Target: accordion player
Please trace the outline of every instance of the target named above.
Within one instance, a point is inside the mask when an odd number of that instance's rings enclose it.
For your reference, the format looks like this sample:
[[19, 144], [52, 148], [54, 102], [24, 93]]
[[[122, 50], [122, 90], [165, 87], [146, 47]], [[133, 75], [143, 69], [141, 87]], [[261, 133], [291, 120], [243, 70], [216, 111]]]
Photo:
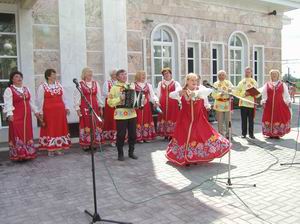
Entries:
[[118, 105], [117, 108], [134, 108], [132, 109], [138, 108], [142, 108], [144, 107], [145, 93], [144, 95], [143, 91], [137, 91], [133, 89], [124, 88], [121, 94], [124, 95], [124, 100], [122, 105]]

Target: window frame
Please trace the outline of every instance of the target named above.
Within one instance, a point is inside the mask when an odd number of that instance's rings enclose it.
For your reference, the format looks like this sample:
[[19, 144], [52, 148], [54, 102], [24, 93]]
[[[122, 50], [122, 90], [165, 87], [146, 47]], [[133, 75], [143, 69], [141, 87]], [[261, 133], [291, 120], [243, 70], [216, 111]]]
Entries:
[[218, 52], [218, 48], [219, 46], [221, 51], [222, 57], [218, 59], [218, 53], [217, 56], [217, 60], [216, 58], [217, 64], [217, 72], [219, 71], [220, 70], [225, 70], [225, 56], [224, 58], [225, 53], [225, 49], [224, 45], [226, 45], [222, 42], [221, 42], [214, 41], [210, 42], [210, 52], [211, 58], [210, 56], [211, 69], [211, 73], [210, 82], [213, 83], [213, 79], [215, 75], [217, 78], [217, 74], [213, 74], [213, 60], [214, 62], [213, 55], [213, 49], [217, 49], [217, 53]]
[[[15, 17], [15, 24], [16, 32], [14, 33], [4, 32], [0, 32], [0, 35], [15, 35], [16, 37], [16, 56], [1, 56], [0, 54], [0, 58], [13, 58], [17, 60], [17, 67], [19, 70], [20, 66], [20, 53], [19, 36], [19, 32], [18, 15], [17, 6], [12, 4], [13, 5], [8, 4], [0, 3], [0, 9], [1, 7], [0, 13], [7, 14], [13, 14]], [[0, 129], [7, 128], [8, 128], [8, 125], [4, 126], [3, 127], [2, 121], [2, 117], [0, 117]], [[1, 84], [2, 83], [7, 82], [10, 80], [8, 79], [0, 79]], [[0, 101], [0, 107], [3, 107], [4, 105], [4, 101], [2, 104]], [[1, 114], [0, 112], [0, 116], [2, 116]]]
[[[253, 56], [252, 59], [253, 76], [257, 75], [257, 82], [260, 87], [264, 85], [265, 77], [265, 72], [264, 70], [265, 66], [265, 62], [264, 45], [253, 45], [252, 56]], [[262, 50], [261, 51], [261, 63], [260, 61], [261, 67], [261, 76], [258, 75], [260, 74], [255, 74], [255, 61], [256, 63], [255, 56], [255, 51], [258, 49]]]
[[173, 75], [173, 79], [179, 82], [181, 70], [181, 57], [180, 40], [179, 35], [177, 31], [172, 24], [166, 23], [160, 23], [153, 28], [150, 35], [150, 43], [151, 49], [150, 47], [151, 66], [151, 70], [150, 68], [151, 74], [151, 82], [155, 89], [156, 88], [158, 83], [155, 83], [155, 78], [161, 76], [161, 74], [155, 74], [154, 52], [154, 45], [155, 47], [154, 40], [154, 35], [158, 30], [162, 29], [166, 30], [171, 37], [172, 39], [173, 47], [171, 53], [172, 51], [172, 63], [171, 61], [172, 66], [171, 68]]
[[[187, 39], [185, 42], [185, 70], [187, 75], [189, 73], [188, 68], [188, 62], [189, 60], [193, 60], [194, 61], [193, 68], [194, 71], [192, 72], [201, 75], [201, 68], [202, 70], [201, 61], [201, 41], [199, 40], [191, 40]], [[192, 58], [188, 58], [188, 48], [190, 48], [191, 46], [194, 50], [194, 57]], [[197, 70], [198, 68], [198, 72]]]
[[[244, 32], [240, 31], [234, 31], [230, 36], [228, 40], [228, 75], [229, 77], [228, 78], [231, 82], [232, 76], [234, 76], [232, 84], [234, 85], [238, 85], [237, 81], [236, 83], [236, 78], [239, 76], [235, 74], [235, 70], [233, 74], [231, 71], [231, 61], [232, 61], [230, 57], [231, 50], [241, 50], [241, 81], [242, 79], [244, 74], [244, 70], [249, 64], [250, 57], [249, 56], [249, 40], [247, 36]], [[242, 45], [243, 46], [231, 46], [230, 44], [231, 40], [236, 36], [239, 37], [241, 41]]]

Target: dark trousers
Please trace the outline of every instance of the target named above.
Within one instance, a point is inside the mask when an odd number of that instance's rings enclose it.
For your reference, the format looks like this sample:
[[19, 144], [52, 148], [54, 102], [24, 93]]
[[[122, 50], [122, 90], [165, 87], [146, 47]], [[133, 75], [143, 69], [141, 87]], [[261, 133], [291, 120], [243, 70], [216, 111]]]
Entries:
[[247, 134], [247, 124], [249, 124], [249, 136], [253, 136], [254, 120], [254, 108], [242, 107], [240, 107], [241, 112], [242, 124], [242, 135], [246, 136]]
[[121, 155], [123, 155], [123, 148], [126, 135], [126, 131], [128, 130], [128, 139], [129, 149], [129, 153], [133, 153], [136, 140], [136, 118], [130, 118], [132, 119], [120, 120], [116, 120], [117, 137], [116, 144], [118, 150], [118, 154]]

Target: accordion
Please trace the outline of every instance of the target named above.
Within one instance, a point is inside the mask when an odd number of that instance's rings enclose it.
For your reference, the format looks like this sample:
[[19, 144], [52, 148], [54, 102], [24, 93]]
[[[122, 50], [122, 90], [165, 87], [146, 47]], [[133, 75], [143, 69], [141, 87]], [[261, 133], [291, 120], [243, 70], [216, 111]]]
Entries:
[[122, 94], [125, 96], [124, 103], [123, 105], [118, 105], [117, 108], [143, 108], [144, 106], [145, 95], [144, 95], [143, 91], [137, 91], [133, 89], [126, 89], [124, 90], [123, 90]]

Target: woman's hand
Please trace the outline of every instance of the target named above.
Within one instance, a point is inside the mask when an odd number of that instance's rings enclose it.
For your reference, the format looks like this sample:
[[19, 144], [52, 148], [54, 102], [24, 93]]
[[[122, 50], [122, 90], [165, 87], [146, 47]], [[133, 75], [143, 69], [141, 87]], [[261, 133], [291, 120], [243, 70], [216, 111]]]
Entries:
[[40, 117], [40, 113], [36, 112], [38, 113], [35, 113], [35, 116], [38, 120]]
[[100, 117], [103, 117], [103, 108], [101, 107], [99, 107], [99, 113]]
[[154, 102], [154, 105], [153, 105], [156, 109], [156, 107], [160, 107], [160, 106], [159, 102]]
[[7, 117], [8, 121], [13, 122], [14, 120], [13, 115], [11, 115]]
[[187, 91], [185, 90], [181, 90], [180, 89], [179, 94], [180, 97], [187, 94]]
[[81, 117], [82, 115], [80, 110], [75, 111], [77, 112], [78, 117]]

